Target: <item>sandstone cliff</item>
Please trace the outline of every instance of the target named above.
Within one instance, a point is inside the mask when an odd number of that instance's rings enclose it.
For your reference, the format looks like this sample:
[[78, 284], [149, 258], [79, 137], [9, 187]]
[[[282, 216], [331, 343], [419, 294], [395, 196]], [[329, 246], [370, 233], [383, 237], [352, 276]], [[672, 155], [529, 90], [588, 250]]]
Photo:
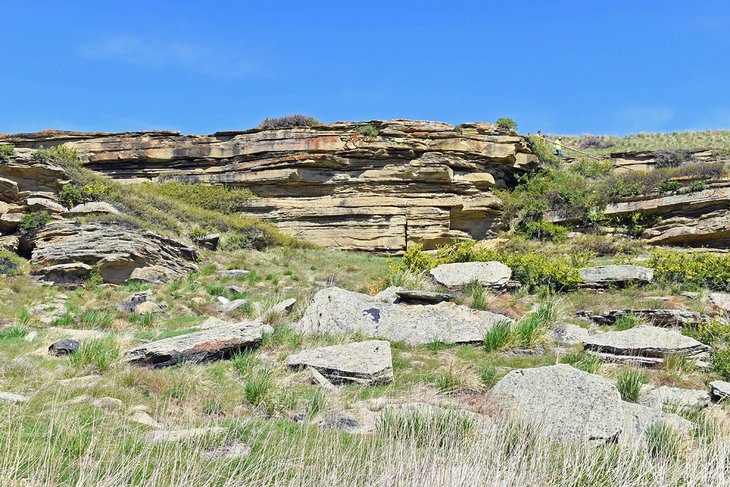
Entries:
[[537, 167], [537, 159], [530, 151], [524, 138], [486, 123], [466, 124], [456, 127], [445, 123], [393, 120], [369, 122], [369, 132], [361, 129], [367, 124], [339, 123], [309, 128], [220, 132], [207, 136], [182, 135], [176, 132], [93, 133], [53, 132], [7, 136], [1, 142], [28, 148], [65, 144], [75, 147], [86, 166], [119, 180], [131, 182], [160, 178], [248, 187], [260, 197], [250, 201], [244, 215], [259, 216], [300, 238], [328, 247], [396, 253], [403, 251], [411, 240], [423, 242], [426, 249], [455, 238], [482, 238], [493, 236], [498, 228], [500, 201], [492, 192], [493, 187], [506, 187], [513, 183], [515, 174]]

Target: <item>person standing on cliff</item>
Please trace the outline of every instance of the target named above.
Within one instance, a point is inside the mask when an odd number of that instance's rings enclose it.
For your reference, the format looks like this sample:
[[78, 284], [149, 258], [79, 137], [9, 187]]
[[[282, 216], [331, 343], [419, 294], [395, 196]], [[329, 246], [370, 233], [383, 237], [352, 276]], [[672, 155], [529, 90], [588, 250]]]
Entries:
[[554, 142], [554, 146], [556, 153], [557, 157], [563, 157], [562, 142], [561, 138], [559, 136]]

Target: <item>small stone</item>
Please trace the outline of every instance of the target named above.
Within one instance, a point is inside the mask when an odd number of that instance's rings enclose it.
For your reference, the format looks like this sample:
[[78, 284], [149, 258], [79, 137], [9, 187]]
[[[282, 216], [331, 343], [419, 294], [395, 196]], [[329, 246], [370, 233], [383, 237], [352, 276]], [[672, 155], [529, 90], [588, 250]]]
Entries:
[[230, 460], [243, 458], [248, 456], [251, 451], [250, 447], [240, 442], [235, 442], [231, 444], [222, 446], [210, 451], [204, 452], [203, 457], [208, 460], [215, 460], [226, 459]]
[[721, 310], [726, 312], [730, 312], [730, 294], [728, 293], [714, 292], [709, 294], [709, 300], [712, 305]]
[[61, 339], [51, 344], [48, 349], [49, 353], [50, 354], [55, 356], [68, 355], [78, 350], [81, 344], [78, 340], [70, 339]]
[[250, 274], [250, 271], [241, 269], [233, 269], [229, 270], [219, 270], [216, 274], [226, 277], [245, 277]]
[[245, 293], [245, 291], [242, 287], [234, 285], [229, 285], [226, 287], [226, 291], [232, 294], [237, 294], [241, 295]]
[[224, 304], [220, 307], [220, 311], [225, 314], [229, 314], [250, 302], [246, 299], [237, 299]]
[[315, 369], [331, 382], [337, 384], [352, 382], [368, 385], [393, 382], [392, 357], [389, 342], [376, 340], [366, 341], [304, 350], [287, 358], [287, 366], [294, 369], [309, 367]]
[[158, 303], [151, 301], [147, 301], [139, 304], [135, 307], [135, 312], [140, 314], [144, 314], [155, 313], [161, 311], [162, 307]]
[[116, 398], [110, 397], [102, 397], [92, 400], [91, 404], [95, 407], [109, 411], [118, 410], [123, 409], [124, 405], [122, 401]]
[[145, 411], [133, 411], [129, 418], [131, 421], [153, 428], [157, 429], [161, 428], [161, 425]]
[[146, 290], [131, 294], [122, 301], [118, 307], [119, 311], [130, 313], [136, 311], [137, 306], [141, 305], [151, 299], [152, 295], [153, 294], [151, 290]]
[[215, 233], [213, 234], [208, 234], [203, 236], [197, 237], [192, 238], [193, 242], [200, 247], [213, 251], [217, 250], [219, 244], [220, 238], [220, 234]]
[[268, 313], [271, 314], [285, 315], [291, 312], [297, 301], [297, 300], [293, 298], [289, 298], [276, 304], [269, 309]]
[[38, 332], [36, 331], [30, 331], [24, 338], [24, 340], [27, 342], [31, 342], [35, 340], [38, 336]]
[[0, 392], [0, 402], [6, 402], [18, 404], [23, 403], [28, 401], [29, 399], [28, 397], [18, 394], [6, 392]]
[[579, 269], [583, 285], [589, 287], [605, 287], [610, 285], [619, 286], [624, 286], [632, 284], [647, 284], [653, 281], [654, 270], [646, 267], [627, 265], [607, 265], [605, 266], [598, 266]]

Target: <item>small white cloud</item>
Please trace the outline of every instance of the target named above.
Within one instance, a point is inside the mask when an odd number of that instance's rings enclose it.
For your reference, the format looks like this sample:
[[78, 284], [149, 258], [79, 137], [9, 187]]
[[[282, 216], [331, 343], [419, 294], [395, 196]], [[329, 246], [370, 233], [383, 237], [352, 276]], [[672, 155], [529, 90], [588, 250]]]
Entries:
[[617, 117], [622, 124], [626, 125], [626, 128], [630, 130], [648, 131], [661, 129], [674, 118], [674, 112], [670, 108], [664, 107], [632, 107], [618, 111]]
[[78, 53], [84, 58], [96, 60], [111, 60], [146, 68], [159, 70], [176, 68], [217, 78], [240, 78], [257, 74], [260, 70], [258, 64], [234, 50], [218, 49], [208, 46], [175, 41], [167, 41], [160, 39], [143, 38], [132, 35], [120, 35], [78, 47]]

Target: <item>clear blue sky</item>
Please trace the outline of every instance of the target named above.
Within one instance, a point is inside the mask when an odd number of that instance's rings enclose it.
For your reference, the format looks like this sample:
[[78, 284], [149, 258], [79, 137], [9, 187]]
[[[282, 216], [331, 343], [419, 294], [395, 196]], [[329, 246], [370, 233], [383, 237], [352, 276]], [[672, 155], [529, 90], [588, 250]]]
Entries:
[[703, 129], [730, 129], [730, 1], [703, 1], [411, 1], [188, 1], [95, 1], [3, 0], [0, 45], [2, 49], [0, 133], [49, 129], [108, 130], [172, 129], [194, 134], [256, 126], [263, 118], [303, 112], [324, 121], [408, 118], [445, 121], [453, 123], [511, 117], [520, 124], [520, 131], [563, 133], [617, 133]]

